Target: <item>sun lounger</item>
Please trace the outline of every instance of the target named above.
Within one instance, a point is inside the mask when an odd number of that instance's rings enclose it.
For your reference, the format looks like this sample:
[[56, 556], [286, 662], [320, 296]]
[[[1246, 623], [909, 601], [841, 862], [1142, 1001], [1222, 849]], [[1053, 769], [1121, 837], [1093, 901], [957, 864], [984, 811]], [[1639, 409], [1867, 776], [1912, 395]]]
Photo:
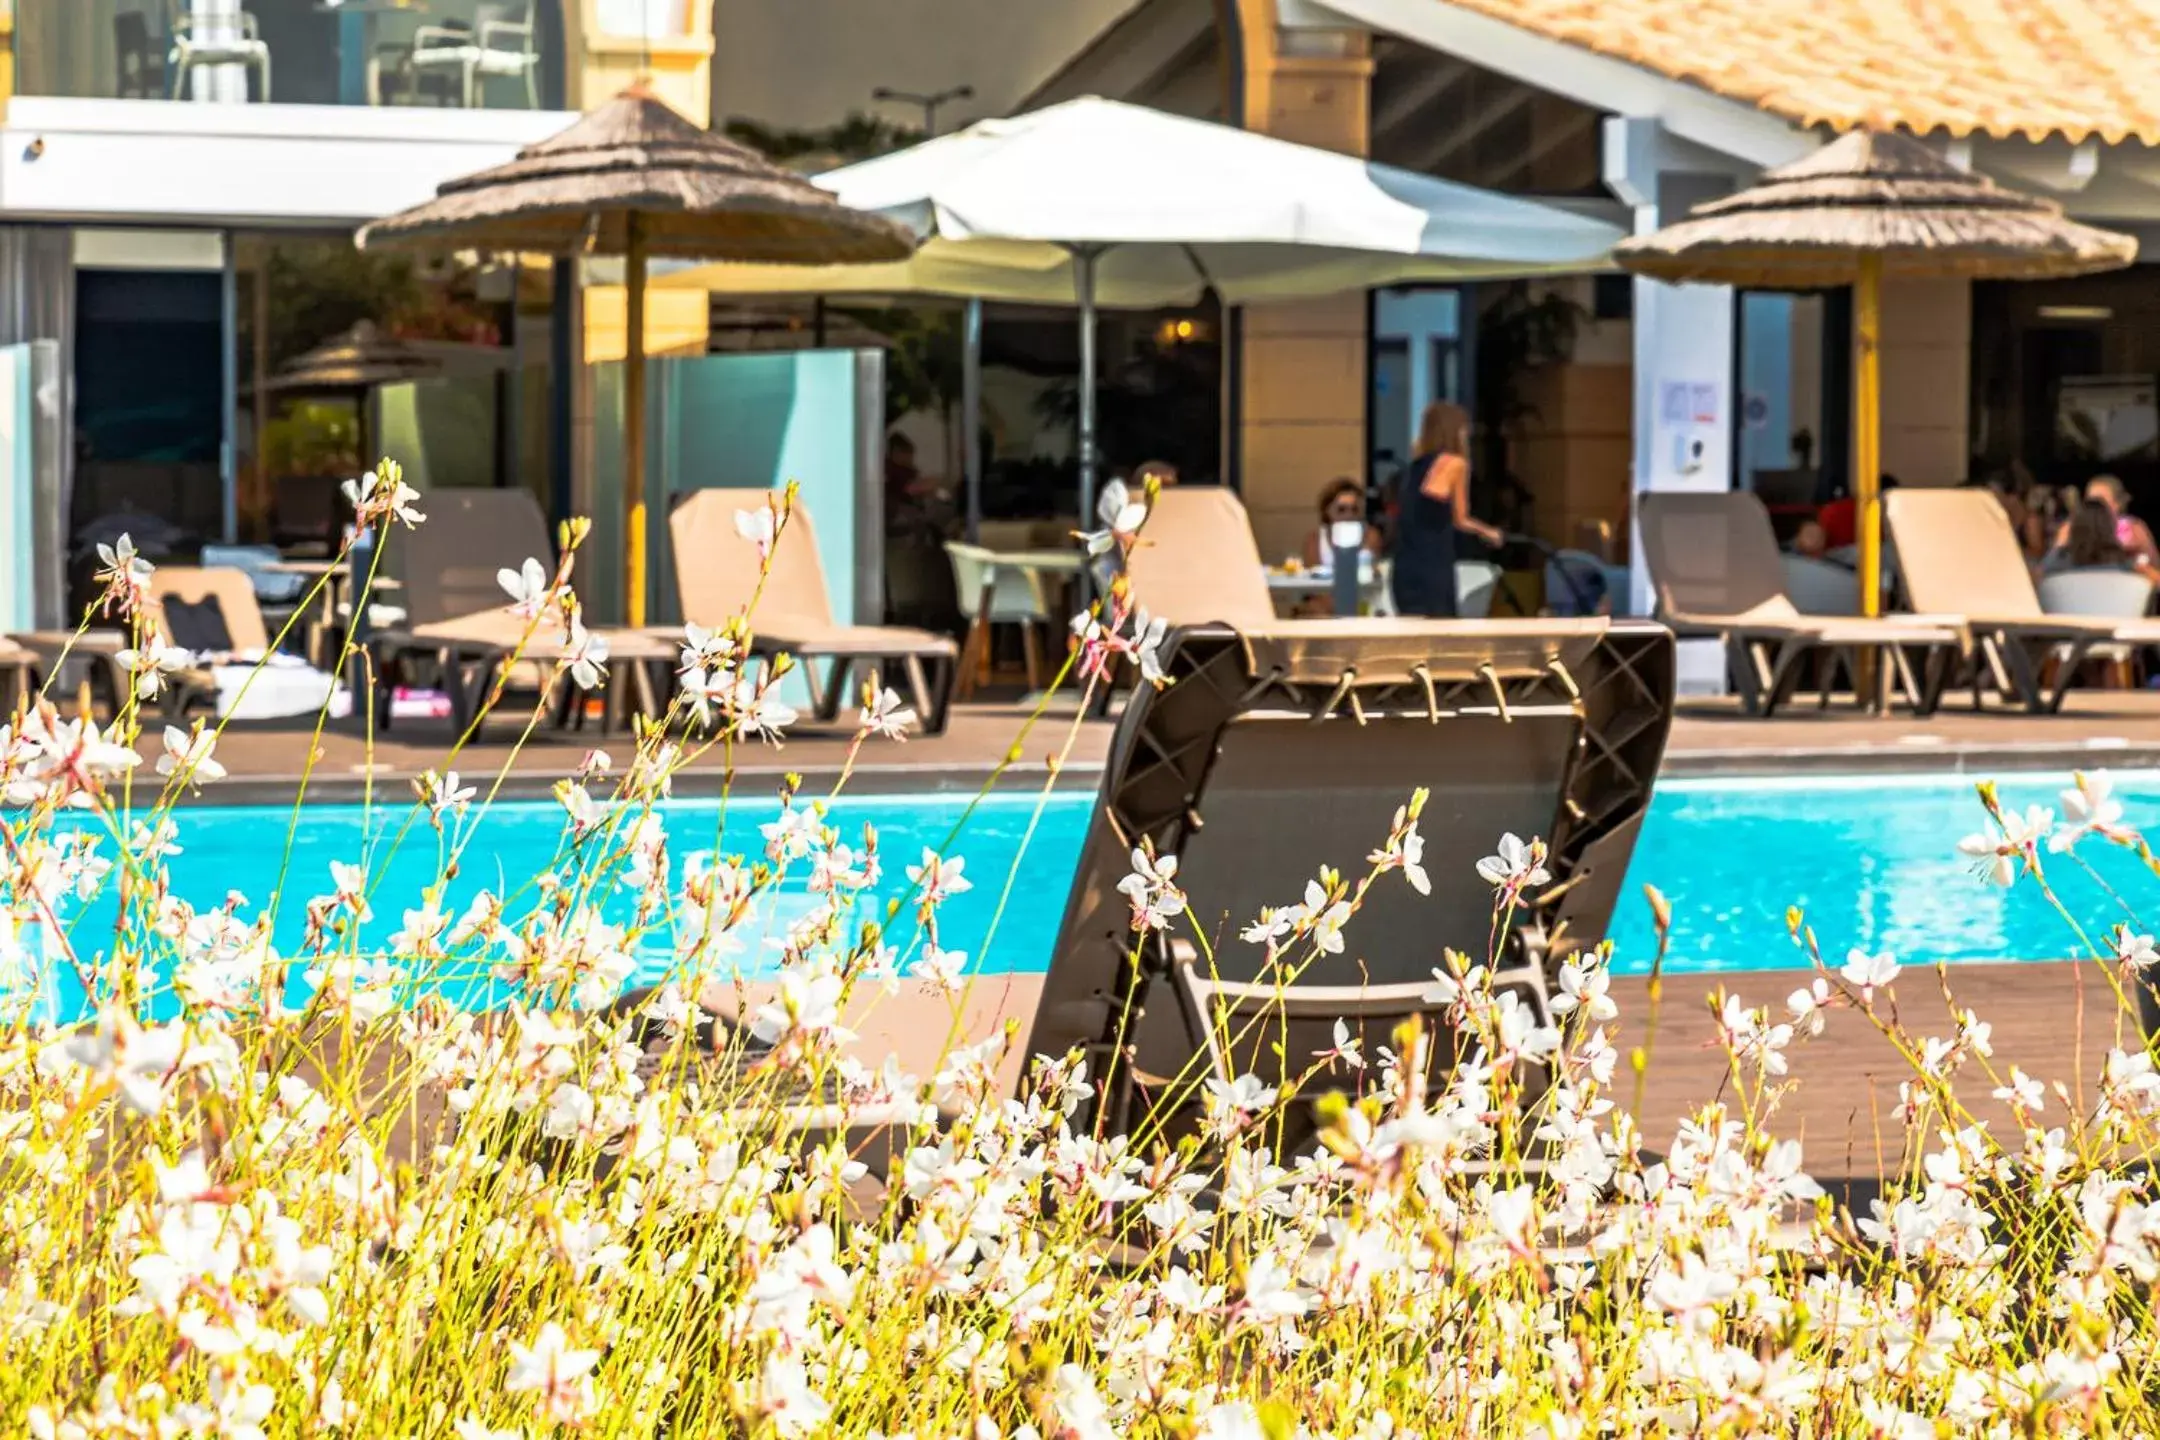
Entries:
[[[1161, 646], [1170, 685], [1140, 688], [1121, 716], [1035, 1014], [977, 1016], [960, 1039], [980, 1039], [1008, 1018], [1028, 1026], [1027, 1055], [1085, 1054], [1111, 1131], [1127, 1133], [1149, 1112], [1243, 1073], [1279, 1086], [1331, 1047], [1338, 1018], [1362, 1036], [1367, 1057], [1413, 1015], [1445, 1042], [1444, 1005], [1427, 999], [1446, 947], [1486, 960], [1493, 894], [1475, 867], [1505, 831], [1548, 841], [1550, 883], [1532, 892], [1499, 957], [1499, 982], [1546, 1016], [1551, 973], [1562, 960], [1596, 947], [1607, 931], [1661, 760], [1671, 719], [1673, 638], [1661, 625], [1588, 619], [1529, 621], [1320, 620], [1239, 632], [1221, 624], [1177, 628]], [[1296, 904], [1323, 862], [1358, 878], [1413, 787], [1431, 789], [1421, 825], [1432, 894], [1422, 897], [1400, 876], [1385, 877], [1345, 932], [1345, 949], [1281, 988], [1260, 977], [1261, 950], [1237, 938], [1263, 907]], [[1191, 912], [1170, 933], [1206, 936], [1211, 964], [1182, 939], [1146, 944], [1135, 967], [1129, 902], [1119, 889], [1143, 840], [1176, 860]], [[1356, 1091], [1373, 1076], [1336, 1065], [1304, 1092]], [[1311, 1141], [1310, 1106], [1301, 1106], [1282, 1143], [1296, 1149]], [[941, 999], [933, 1029], [958, 1029]], [[731, 1050], [706, 1031], [700, 1048]]]
[[[166, 713], [184, 714], [200, 702], [224, 719], [259, 720], [313, 715], [332, 703], [338, 689], [337, 680], [294, 656], [274, 652], [250, 574], [236, 568], [161, 566], [150, 579], [150, 600], [158, 612], [161, 631], [172, 644], [196, 651], [198, 663], [167, 675]], [[210, 631], [223, 631], [213, 640], [205, 638]]]
[[737, 530], [737, 514], [766, 510], [774, 492], [758, 489], [704, 489], [684, 497], [669, 518], [683, 619], [715, 629], [747, 614], [753, 635], [752, 652], [768, 658], [785, 652], [801, 665], [818, 720], [830, 722], [853, 697], [851, 681], [858, 667], [876, 666], [885, 685], [907, 691], [927, 734], [944, 730], [957, 669], [958, 647], [950, 637], [905, 627], [839, 624], [835, 621], [810, 511], [798, 498], [774, 545], [771, 563], [760, 587], [761, 562], [754, 544]]
[[[6, 639], [35, 657], [38, 688], [43, 689], [70, 664], [81, 667], [81, 676], [90, 683], [92, 701], [102, 702], [116, 714], [133, 678], [119, 658], [129, 647], [129, 635], [117, 629], [97, 628], [80, 631], [34, 631], [9, 635]], [[174, 694], [167, 697], [177, 707], [192, 695]]]
[[1219, 622], [1241, 628], [1266, 629], [1280, 624], [1266, 577], [1266, 571], [1246, 509], [1233, 491], [1222, 486], [1175, 486], [1160, 490], [1127, 562], [1126, 570], [1137, 605], [1172, 626]]
[[[1730, 673], [1745, 713], [1769, 717], [1792, 695], [1811, 661], [1827, 661], [1829, 670], [1816, 681], [1824, 704], [1840, 672], [1859, 690], [1862, 655], [1876, 654], [1917, 715], [1933, 713], [1967, 641], [1955, 615], [1937, 614], [1876, 618], [1803, 614], [1787, 592], [1784, 567], [1765, 507], [1756, 496], [1743, 492], [1699, 493], [1651, 492], [1639, 496], [1640, 533], [1653, 584], [1658, 616], [1679, 635], [1717, 638], [1726, 648]], [[1918, 674], [1911, 660], [1915, 651], [1926, 658]]]
[[[507, 665], [511, 687], [552, 692], [561, 722], [579, 715], [577, 686], [555, 669], [567, 655], [558, 618], [544, 616], [537, 625], [508, 609], [512, 602], [497, 577], [500, 570], [516, 571], [530, 558], [552, 568], [556, 550], [537, 500], [522, 488], [448, 488], [429, 492], [425, 500], [427, 520], [415, 529], [398, 532], [393, 542], [407, 617], [403, 626], [376, 633], [370, 640], [381, 682], [377, 688], [377, 721], [387, 727], [394, 684], [437, 684], [448, 697], [454, 722], [460, 731], [481, 722]], [[609, 667], [636, 693], [626, 702], [620, 685], [607, 687], [607, 724], [619, 722], [625, 702], [656, 714], [678, 648], [643, 632], [592, 627], [607, 646]]]
[[[1163, 648], [1168, 687], [1139, 689], [1121, 719], [1028, 1046], [1030, 1054], [1088, 1053], [1091, 1075], [1116, 1077], [1103, 1091], [1112, 1129], [1125, 1129], [1183, 1083], [1250, 1072], [1273, 1086], [1329, 1049], [1335, 1019], [1364, 1028], [1367, 1055], [1413, 1014], [1437, 1028], [1442, 1007], [1425, 999], [1446, 947], [1486, 959], [1492, 892], [1474, 867], [1505, 831], [1548, 841], [1552, 883], [1537, 891], [1499, 959], [1499, 983], [1545, 1014], [1551, 969], [1603, 939], [1651, 793], [1672, 716], [1673, 638], [1662, 626], [1589, 620], [1445, 622], [1396, 620], [1280, 622], [1266, 631], [1202, 625], [1173, 631]], [[1345, 933], [1345, 954], [1312, 967], [1288, 990], [1258, 972], [1263, 952], [1237, 936], [1266, 907], [1295, 903], [1323, 862], [1355, 878], [1412, 786], [1432, 791], [1421, 825], [1432, 894], [1423, 897], [1396, 876], [1374, 890]], [[1209, 941], [1210, 964], [1167, 942], [1145, 946], [1135, 967], [1128, 897], [1117, 891], [1142, 840], [1176, 859], [1192, 922]], [[1265, 1044], [1240, 1020], [1267, 1011]], [[1320, 1088], [1354, 1088], [1349, 1073], [1333, 1073]]]
[[42, 684], [39, 657], [33, 650], [6, 637], [0, 637], [0, 673], [12, 681], [4, 701], [5, 710], [0, 712], [0, 717], [11, 716], [20, 708], [30, 703], [37, 696]]
[[[1976, 705], [1986, 681], [2033, 713], [2058, 711], [2082, 661], [2095, 645], [2160, 646], [2160, 619], [2051, 615], [2042, 609], [2025, 557], [2002, 505], [1987, 490], [1904, 488], [1884, 496], [1887, 526], [1898, 547], [1906, 595], [1916, 608], [1963, 615], [1980, 653], [1973, 675]], [[2056, 671], [2052, 685], [2043, 674], [2051, 661]]]

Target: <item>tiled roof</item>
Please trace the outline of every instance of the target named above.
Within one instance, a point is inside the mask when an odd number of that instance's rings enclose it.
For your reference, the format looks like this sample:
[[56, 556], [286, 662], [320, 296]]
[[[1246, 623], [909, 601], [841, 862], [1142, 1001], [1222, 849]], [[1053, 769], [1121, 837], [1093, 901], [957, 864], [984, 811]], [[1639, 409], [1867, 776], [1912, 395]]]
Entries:
[[2160, 0], [1448, 0], [1461, 8], [1679, 79], [1805, 124], [2010, 136], [2160, 140]]

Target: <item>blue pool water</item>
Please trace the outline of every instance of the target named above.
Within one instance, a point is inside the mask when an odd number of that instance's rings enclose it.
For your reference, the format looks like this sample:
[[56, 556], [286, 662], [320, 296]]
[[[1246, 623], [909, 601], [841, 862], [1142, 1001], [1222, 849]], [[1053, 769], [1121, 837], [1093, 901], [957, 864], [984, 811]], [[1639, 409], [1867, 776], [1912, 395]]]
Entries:
[[[1852, 946], [1891, 951], [1907, 962], [2055, 959], [2075, 952], [2074, 936], [2031, 885], [1996, 891], [1975, 878], [1955, 842], [1984, 823], [1970, 782], [1929, 777], [1797, 780], [1680, 780], [1660, 784], [1613, 926], [1620, 973], [1647, 970], [1656, 944], [1642, 884], [1655, 884], [1673, 904], [1669, 972], [1796, 968], [1806, 962], [1787, 934], [1786, 907], [1801, 906], [1834, 961]], [[908, 890], [903, 868], [930, 846], [962, 854], [973, 888], [947, 903], [940, 939], [989, 971], [1041, 971], [1048, 961], [1093, 797], [1061, 793], [1038, 808], [1034, 795], [988, 796], [968, 815], [966, 796], [850, 797], [831, 803], [830, 820], [851, 840], [866, 822], [877, 826], [888, 898]], [[281, 949], [300, 948], [305, 898], [329, 890], [329, 861], [354, 859], [374, 843], [375, 917], [362, 939], [381, 943], [440, 870], [434, 836], [419, 825], [395, 848], [382, 838], [407, 820], [406, 810], [311, 805], [291, 841], [288, 889], [275, 926]], [[199, 908], [217, 905], [235, 888], [260, 907], [276, 888], [290, 810], [197, 804], [180, 814], [183, 853], [171, 861], [175, 891]], [[549, 865], [562, 840], [562, 810], [551, 802], [499, 804], [482, 816], [444, 908], [457, 914], [479, 889], [522, 883]], [[759, 827], [777, 814], [776, 803], [735, 800], [722, 818], [715, 801], [671, 801], [664, 813], [676, 861], [697, 850], [761, 853]], [[2049, 871], [2069, 910], [2097, 933], [2124, 916], [2099, 882], [2064, 860]], [[2089, 840], [2084, 849], [2106, 883], [2137, 906], [2160, 894], [2160, 884], [2133, 856]], [[2160, 771], [2115, 776], [2129, 824], [2160, 830]], [[2003, 783], [2005, 803], [2055, 805], [2068, 776], [2035, 776]], [[768, 935], [815, 902], [799, 873], [760, 923]], [[91, 949], [112, 924], [111, 900], [92, 901], [72, 927]], [[756, 939], [738, 958], [747, 971], [762, 966]], [[54, 999], [65, 1012], [78, 1000], [63, 980]], [[649, 974], [666, 965], [656, 936]]]

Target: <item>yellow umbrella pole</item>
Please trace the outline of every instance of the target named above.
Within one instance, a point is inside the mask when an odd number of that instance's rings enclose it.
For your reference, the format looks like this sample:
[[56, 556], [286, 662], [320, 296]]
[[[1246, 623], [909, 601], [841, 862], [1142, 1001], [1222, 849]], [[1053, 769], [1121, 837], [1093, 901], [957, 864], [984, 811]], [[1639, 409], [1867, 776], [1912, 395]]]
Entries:
[[646, 244], [641, 215], [633, 212], [627, 216], [626, 273], [626, 347], [624, 379], [626, 571], [626, 616], [629, 627], [642, 627], [646, 622], [647, 580], [647, 509], [645, 495], [645, 338]]
[[1855, 497], [1862, 615], [1872, 617], [1881, 614], [1882, 534], [1880, 491], [1880, 367], [1879, 356], [1881, 256], [1866, 253], [1860, 257], [1854, 300], [1858, 355], [1856, 382], [1856, 473]]

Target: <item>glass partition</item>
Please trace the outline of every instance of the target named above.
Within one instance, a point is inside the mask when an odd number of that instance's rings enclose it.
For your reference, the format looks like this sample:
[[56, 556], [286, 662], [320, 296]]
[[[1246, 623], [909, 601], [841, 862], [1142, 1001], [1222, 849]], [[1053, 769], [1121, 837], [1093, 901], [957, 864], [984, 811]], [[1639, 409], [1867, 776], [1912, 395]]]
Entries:
[[563, 89], [561, 0], [16, 0], [17, 91], [23, 95], [227, 103], [277, 103], [560, 109]]

